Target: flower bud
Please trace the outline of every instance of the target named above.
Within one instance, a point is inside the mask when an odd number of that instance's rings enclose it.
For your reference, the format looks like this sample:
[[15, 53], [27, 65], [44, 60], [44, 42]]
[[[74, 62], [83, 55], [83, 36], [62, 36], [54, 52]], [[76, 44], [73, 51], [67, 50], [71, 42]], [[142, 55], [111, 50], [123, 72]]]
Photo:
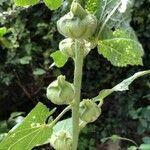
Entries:
[[91, 50], [92, 49], [96, 47], [96, 43], [93, 41], [87, 42], [89, 41], [85, 41], [84, 44], [84, 58], [87, 54], [88, 56], [88, 54]]
[[88, 123], [90, 122], [94, 122], [100, 115], [101, 114], [101, 110], [97, 105], [96, 103], [89, 99], [85, 99], [81, 102], [80, 103], [80, 110], [79, 108], [80, 119]]
[[84, 39], [87, 40], [89, 40], [91, 37], [92, 39], [92, 37], [94, 34], [96, 30], [97, 26], [97, 18], [93, 15], [90, 14], [88, 15], [82, 20], [83, 24], [87, 25], [86, 26], [86, 31], [84, 35]]
[[88, 14], [79, 3], [75, 1], [75, 2], [72, 3], [71, 7], [71, 11], [75, 17], [80, 17], [78, 18], [82, 19]]
[[50, 140], [51, 147], [52, 145], [55, 150], [60, 150], [64, 149], [67, 150], [71, 150], [72, 148], [72, 138], [70, 134], [64, 130], [61, 131], [53, 135], [52, 136], [50, 139]]
[[66, 37], [69, 37], [73, 39], [84, 39], [89, 41], [91, 39], [95, 32], [97, 27], [97, 19], [94, 15], [88, 14], [90, 15], [87, 15], [82, 19], [78, 17], [75, 17], [72, 12], [69, 12], [69, 13], [62, 17], [57, 21], [57, 27], [59, 32]]
[[73, 39], [77, 39], [81, 38], [83, 34], [84, 34], [86, 30], [85, 25], [81, 20], [81, 19], [77, 17], [73, 17], [75, 16], [70, 12], [69, 13], [62, 17], [57, 21], [57, 27], [59, 32], [66, 37], [69, 37]]
[[74, 58], [75, 56], [75, 48], [74, 41], [70, 38], [69, 38], [62, 40], [59, 44], [59, 48], [62, 53], [67, 56], [70, 57]]
[[48, 87], [47, 89], [47, 93], [46, 94], [48, 99], [55, 104], [61, 105], [66, 104], [70, 104], [74, 98], [75, 93], [74, 92], [74, 88], [73, 84], [70, 83], [65, 80], [65, 76], [59, 75], [61, 76], [57, 77], [57, 80], [53, 81]]

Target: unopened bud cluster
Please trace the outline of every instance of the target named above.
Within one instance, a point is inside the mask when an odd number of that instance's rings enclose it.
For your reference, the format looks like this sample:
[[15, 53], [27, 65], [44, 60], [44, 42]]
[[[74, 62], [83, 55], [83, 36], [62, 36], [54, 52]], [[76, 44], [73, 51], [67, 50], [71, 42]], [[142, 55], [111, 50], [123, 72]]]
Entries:
[[81, 102], [80, 103], [80, 107], [79, 111], [80, 117], [81, 120], [86, 122], [88, 123], [93, 122], [100, 116], [101, 112], [101, 110], [96, 103], [89, 99], [85, 99]]
[[[60, 42], [59, 47], [59, 48], [63, 54], [67, 55], [69, 57], [75, 58], [75, 40], [77, 40], [81, 42], [82, 43], [82, 47], [80, 48], [83, 48], [85, 53], [84, 56], [86, 56], [91, 49], [95, 47], [95, 44], [93, 40], [93, 37], [96, 31], [97, 27], [97, 18], [93, 15], [90, 14], [86, 12], [78, 2], [73, 2], [71, 6], [70, 12], [65, 15], [58, 20], [57, 23], [57, 27], [59, 32], [67, 38]], [[86, 47], [88, 42], [90, 46]]]
[[46, 96], [47, 94], [47, 98], [53, 103], [59, 105], [70, 104], [74, 98], [75, 95], [74, 88], [73, 84], [72, 84], [65, 80], [65, 76], [63, 76], [61, 75], [56, 78], [58, 79], [54, 81], [48, 86]]
[[55, 134], [54, 133], [50, 139], [50, 143], [52, 147], [53, 146], [54, 149], [57, 150], [63, 150], [61, 149], [68, 150], [72, 150], [72, 137], [71, 136], [67, 131], [63, 130], [59, 132]]

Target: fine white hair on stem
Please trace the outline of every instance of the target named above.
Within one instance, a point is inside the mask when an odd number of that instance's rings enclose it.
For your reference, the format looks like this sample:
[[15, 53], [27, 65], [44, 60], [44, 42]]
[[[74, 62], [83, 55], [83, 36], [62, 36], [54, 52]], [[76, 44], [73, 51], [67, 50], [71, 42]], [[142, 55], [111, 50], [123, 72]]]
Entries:
[[121, 5], [118, 10], [121, 12], [119, 13], [124, 13], [126, 11], [129, 0], [121, 0]]

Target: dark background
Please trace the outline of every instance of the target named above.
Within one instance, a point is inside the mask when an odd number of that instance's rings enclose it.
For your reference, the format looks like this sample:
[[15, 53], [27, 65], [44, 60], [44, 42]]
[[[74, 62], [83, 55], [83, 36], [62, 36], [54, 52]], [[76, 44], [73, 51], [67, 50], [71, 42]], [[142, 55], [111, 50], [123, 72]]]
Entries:
[[[57, 31], [56, 26], [56, 22], [60, 16], [66, 11], [64, 7], [55, 12], [50, 11], [47, 7], [42, 4], [39, 4], [33, 7], [26, 9], [18, 8], [14, 8], [14, 5], [7, 0], [4, 0], [7, 2], [0, 4], [0, 12], [4, 12], [0, 19], [0, 26], [6, 26], [7, 28], [11, 28], [11, 32], [5, 35], [5, 38], [9, 40], [12, 44], [11, 48], [5, 48], [4, 46], [0, 46], [0, 121], [0, 136], [9, 131], [12, 126], [15, 125], [16, 119], [19, 115], [24, 116], [36, 105], [38, 101], [42, 101], [46, 105], [51, 108], [55, 106], [46, 99], [45, 90], [49, 83], [55, 79], [59, 74], [65, 74], [68, 80], [72, 82], [73, 74], [73, 64], [72, 59], [68, 61], [64, 68], [59, 69], [55, 67], [51, 69], [48, 68], [52, 62], [50, 55], [53, 51], [58, 50], [58, 43], [63, 38]], [[135, 81], [130, 87], [130, 91], [119, 93], [115, 93], [106, 99], [101, 116], [95, 123], [87, 126], [81, 135], [80, 142], [80, 149], [92, 149], [93, 146], [103, 150], [105, 145], [100, 144], [100, 139], [115, 134], [135, 140], [139, 144], [143, 143], [149, 137], [150, 133], [150, 76], [145, 76]], [[143, 60], [145, 66], [129, 66], [125, 68], [120, 68], [112, 66], [108, 61], [98, 54], [96, 49], [92, 50], [85, 60], [83, 77], [82, 96], [84, 98], [96, 96], [100, 90], [107, 88], [111, 88], [124, 79], [134, 74], [135, 72], [149, 69], [150, 63], [150, 0], [137, 0], [134, 5], [132, 15], [132, 20], [131, 25], [135, 30], [140, 42], [142, 43], [145, 53]], [[12, 112], [25, 112], [25, 114], [20, 114], [16, 113], [11, 119], [9, 118]], [[121, 142], [124, 147], [131, 143]], [[59, 110], [63, 109], [61, 106]]]

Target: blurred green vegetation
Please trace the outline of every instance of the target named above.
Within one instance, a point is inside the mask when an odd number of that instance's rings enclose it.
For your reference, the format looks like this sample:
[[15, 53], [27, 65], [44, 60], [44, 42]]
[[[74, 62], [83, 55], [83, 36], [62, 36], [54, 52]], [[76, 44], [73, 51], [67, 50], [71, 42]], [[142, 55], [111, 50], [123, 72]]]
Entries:
[[[0, 133], [6, 133], [14, 124], [8, 127], [9, 117], [12, 112], [24, 112], [28, 113], [35, 105], [38, 101], [42, 101], [46, 105], [51, 108], [55, 106], [46, 99], [45, 90], [48, 84], [56, 78], [61, 73], [66, 75], [68, 80], [72, 81], [73, 75], [73, 64], [70, 59], [64, 68], [59, 69], [55, 67], [49, 70], [49, 67], [52, 63], [52, 59], [50, 58], [50, 54], [58, 49], [58, 43], [63, 38], [57, 31], [56, 26], [56, 22], [61, 15], [64, 14], [68, 7], [67, 3], [64, 3], [63, 7], [56, 11], [50, 11], [46, 6], [41, 3], [32, 7], [26, 8], [16, 8], [10, 0], [4, 0], [0, 2], [0, 27], [6, 27], [9, 31], [2, 37], [7, 40], [11, 46], [6, 43], [5, 45], [1, 43], [0, 48], [0, 118]], [[80, 141], [80, 146], [81, 150], [88, 149], [92, 150], [95, 146], [98, 150], [103, 147], [100, 143], [100, 139], [115, 134], [135, 140], [139, 145], [148, 139], [150, 131], [150, 78], [146, 76], [139, 79], [130, 86], [130, 91], [120, 93], [116, 93], [106, 99], [106, 101], [103, 107], [103, 112], [101, 117], [93, 124], [88, 125], [83, 132]], [[114, 67], [105, 59], [97, 53], [96, 49], [92, 50], [85, 60], [83, 79], [82, 96], [84, 98], [96, 96], [101, 89], [112, 87], [124, 79], [141, 70], [149, 69], [150, 63], [150, 7], [150, 1], [148, 0], [135, 1], [135, 2], [132, 14], [132, 20], [131, 24], [144, 48], [145, 52], [144, 60], [144, 66], [129, 66], [126, 68], [120, 68]], [[121, 144], [124, 146], [130, 143], [124, 142]]]

